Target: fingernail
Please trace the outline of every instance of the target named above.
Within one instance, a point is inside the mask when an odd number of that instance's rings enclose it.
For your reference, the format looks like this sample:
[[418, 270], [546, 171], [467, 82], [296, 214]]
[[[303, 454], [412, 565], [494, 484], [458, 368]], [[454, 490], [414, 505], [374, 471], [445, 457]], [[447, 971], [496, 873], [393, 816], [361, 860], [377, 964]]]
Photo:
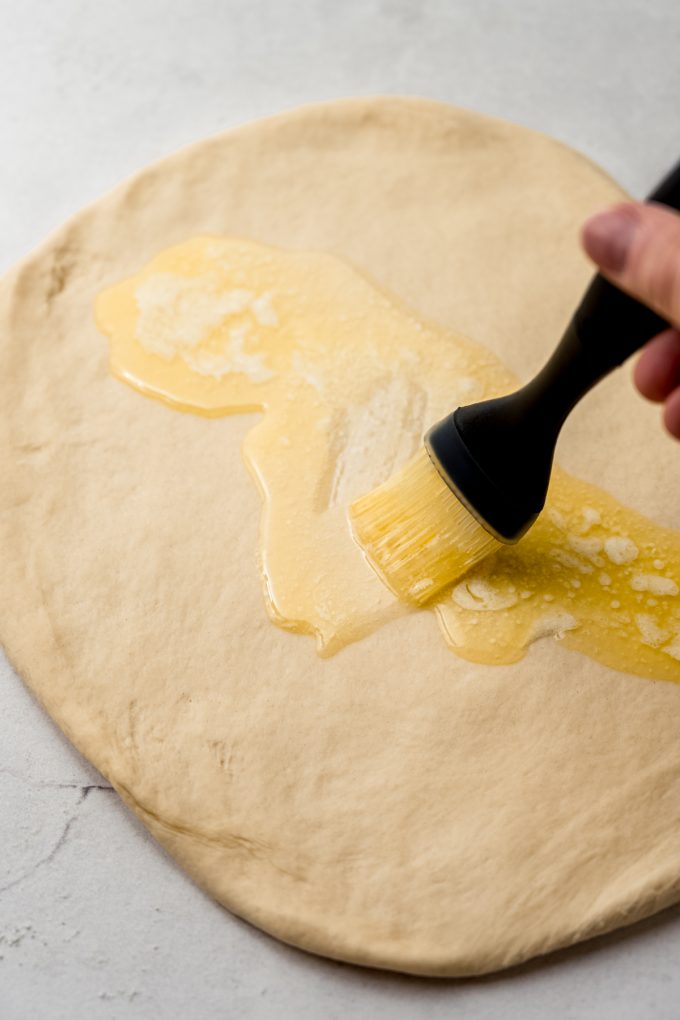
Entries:
[[616, 207], [597, 214], [587, 221], [583, 229], [583, 241], [586, 252], [602, 269], [616, 274], [624, 270], [639, 222], [639, 212], [634, 204]]

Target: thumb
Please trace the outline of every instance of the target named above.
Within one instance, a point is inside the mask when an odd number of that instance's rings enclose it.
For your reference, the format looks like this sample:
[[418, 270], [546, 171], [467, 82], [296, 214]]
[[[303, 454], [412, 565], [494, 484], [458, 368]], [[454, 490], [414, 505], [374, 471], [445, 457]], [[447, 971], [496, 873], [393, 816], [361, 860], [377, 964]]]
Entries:
[[629, 203], [616, 206], [595, 215], [585, 223], [582, 232], [582, 242], [586, 252], [609, 280], [654, 310], [673, 325], [680, 326], [680, 215], [661, 205]]

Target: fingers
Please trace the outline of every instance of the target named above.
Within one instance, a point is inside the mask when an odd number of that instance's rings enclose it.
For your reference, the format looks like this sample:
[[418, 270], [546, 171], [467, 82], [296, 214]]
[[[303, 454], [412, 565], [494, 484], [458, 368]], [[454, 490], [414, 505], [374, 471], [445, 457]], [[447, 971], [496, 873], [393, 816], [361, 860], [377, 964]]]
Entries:
[[671, 434], [680, 439], [680, 215], [662, 206], [630, 203], [613, 207], [593, 217], [583, 226], [582, 239], [586, 252], [611, 281], [653, 309], [675, 327], [664, 331], [646, 346], [635, 368], [634, 381], [641, 393], [650, 400], [664, 403], [664, 424]]
[[665, 403], [663, 419], [666, 429], [676, 438], [680, 438], [680, 387], [673, 391]]
[[663, 418], [664, 424], [671, 435], [680, 439], [680, 331], [669, 329], [660, 334], [646, 345], [635, 367], [633, 376], [635, 384], [643, 396], [655, 402], [665, 402]]
[[680, 327], [680, 215], [660, 205], [630, 203], [613, 207], [592, 217], [583, 227], [582, 240], [587, 253], [611, 281], [649, 306], [675, 326]]
[[665, 401], [676, 387], [680, 386], [680, 332], [671, 329], [662, 333], [646, 345], [635, 367], [633, 376], [635, 384], [642, 395], [648, 399], [657, 402]]

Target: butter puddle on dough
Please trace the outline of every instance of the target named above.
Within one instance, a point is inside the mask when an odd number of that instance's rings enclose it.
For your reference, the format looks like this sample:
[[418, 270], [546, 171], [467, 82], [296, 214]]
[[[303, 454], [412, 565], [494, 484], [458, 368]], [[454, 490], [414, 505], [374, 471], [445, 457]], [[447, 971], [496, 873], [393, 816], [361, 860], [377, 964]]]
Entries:
[[[426, 427], [457, 404], [486, 398], [511, 389], [517, 381], [491, 352], [445, 329], [421, 321], [343, 262], [326, 254], [287, 252], [244, 240], [202, 237], [166, 250], [134, 276], [100, 294], [96, 304], [97, 325], [110, 339], [112, 372], [133, 386], [180, 409], [211, 416], [262, 409], [262, 420], [248, 433], [243, 454], [263, 493], [262, 559], [267, 608], [280, 627], [316, 635], [321, 654], [330, 654], [411, 609], [398, 603], [369, 567], [351, 537], [346, 508], [353, 499], [385, 479], [416, 450]], [[503, 548], [458, 584], [434, 607], [447, 642], [461, 657], [485, 663], [507, 663], [521, 658], [532, 641], [549, 634], [606, 665], [643, 676], [680, 682], [680, 536], [623, 507], [608, 494], [555, 469], [546, 512], [520, 545]]]

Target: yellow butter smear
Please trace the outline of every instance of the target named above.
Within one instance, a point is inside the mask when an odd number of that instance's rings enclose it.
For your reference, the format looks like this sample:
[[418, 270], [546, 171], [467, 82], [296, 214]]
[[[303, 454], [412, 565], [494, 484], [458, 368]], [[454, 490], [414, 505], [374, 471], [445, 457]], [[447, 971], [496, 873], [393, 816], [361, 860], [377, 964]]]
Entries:
[[[343, 262], [326, 254], [289, 252], [242, 240], [200, 236], [163, 252], [132, 277], [100, 294], [96, 303], [96, 323], [110, 339], [112, 372], [136, 388], [183, 410], [209, 416], [258, 410], [264, 413], [245, 439], [244, 456], [264, 495], [261, 559], [268, 612], [280, 627], [316, 635], [320, 652], [328, 655], [412, 608], [399, 603], [372, 571], [352, 537], [346, 510], [351, 502], [387, 478], [417, 450], [426, 428], [456, 405], [483, 399], [514, 388], [516, 380], [493, 354], [473, 342], [418, 318]], [[501, 549], [458, 583], [434, 605], [446, 640], [460, 656], [483, 663], [506, 663], [519, 659], [534, 639], [550, 636], [606, 665], [646, 677], [680, 681], [680, 534], [659, 527], [603, 492], [556, 469], [545, 514], [519, 545]]]

